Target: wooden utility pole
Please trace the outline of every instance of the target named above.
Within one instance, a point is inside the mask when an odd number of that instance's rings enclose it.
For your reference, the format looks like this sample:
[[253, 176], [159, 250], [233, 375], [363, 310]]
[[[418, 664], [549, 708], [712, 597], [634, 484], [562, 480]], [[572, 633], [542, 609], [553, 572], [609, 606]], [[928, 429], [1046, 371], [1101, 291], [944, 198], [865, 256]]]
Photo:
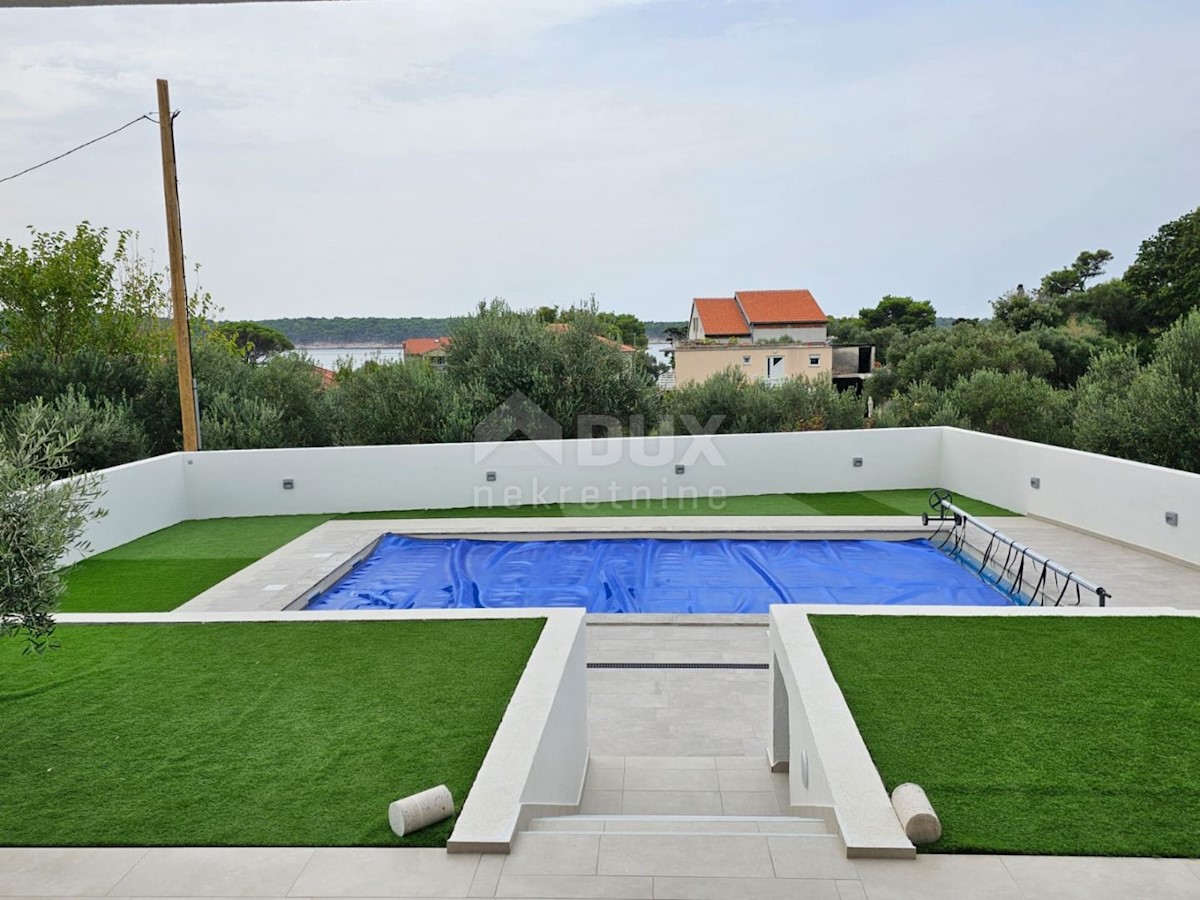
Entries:
[[183, 450], [188, 451], [199, 451], [199, 431], [191, 359], [190, 329], [188, 316], [181, 220], [178, 193], [173, 125], [167, 80], [157, 79], [157, 90], [169, 256], [169, 265], [183, 437]]

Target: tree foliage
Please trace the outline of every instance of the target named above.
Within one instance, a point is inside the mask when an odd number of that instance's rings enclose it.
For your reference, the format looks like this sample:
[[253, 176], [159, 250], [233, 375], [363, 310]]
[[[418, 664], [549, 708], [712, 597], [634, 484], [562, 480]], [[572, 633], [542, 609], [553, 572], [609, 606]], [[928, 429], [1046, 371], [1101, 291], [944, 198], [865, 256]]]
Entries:
[[1080, 379], [1074, 421], [1078, 448], [1200, 473], [1200, 309], [1182, 318], [1159, 339], [1151, 361], [1143, 365], [1132, 350], [1109, 350], [1099, 356], [1086, 376]]
[[216, 330], [230, 339], [233, 344], [248, 362], [257, 363], [281, 352], [294, 349], [294, 344], [282, 332], [257, 322], [246, 321], [220, 323]]
[[58, 573], [58, 564], [67, 551], [87, 549], [81, 537], [88, 522], [105, 514], [96, 504], [102, 492], [99, 476], [90, 475], [56, 483], [54, 476], [66, 466], [72, 448], [79, 438], [79, 430], [64, 432], [56, 428], [51, 414], [42, 403], [30, 409], [16, 430], [0, 429], [0, 637], [23, 633], [29, 640], [28, 649], [40, 651], [48, 647], [54, 626], [52, 616], [64, 588]]
[[864, 427], [864, 401], [852, 392], [838, 392], [830, 380], [796, 378], [775, 386], [748, 379], [742, 371], [730, 367], [702, 382], [685, 385], [672, 392], [667, 399], [667, 410], [674, 433], [686, 434], [695, 427], [703, 428], [710, 422], [717, 423], [715, 434], [852, 429]]
[[1138, 317], [1141, 326], [1151, 335], [1163, 331], [1185, 314], [1200, 305], [1200, 207], [1160, 227], [1156, 233], [1141, 244], [1137, 256], [1124, 275], [1124, 282], [1139, 294]]
[[887, 295], [874, 308], [864, 308], [859, 311], [859, 318], [867, 329], [874, 330], [894, 326], [906, 334], [934, 327], [936, 323], [936, 311], [930, 301], [917, 301], [910, 297], [902, 297]]

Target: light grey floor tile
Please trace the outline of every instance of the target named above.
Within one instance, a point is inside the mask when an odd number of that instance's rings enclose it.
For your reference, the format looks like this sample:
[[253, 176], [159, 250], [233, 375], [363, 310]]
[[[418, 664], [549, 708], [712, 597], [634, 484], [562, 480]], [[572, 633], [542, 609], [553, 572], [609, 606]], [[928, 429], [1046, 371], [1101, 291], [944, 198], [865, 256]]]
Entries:
[[591, 754], [589, 757], [589, 770], [602, 769], [623, 769], [625, 765], [625, 758], [622, 756], [612, 756]]
[[672, 768], [646, 768], [636, 767], [627, 764], [624, 770], [624, 790], [629, 791], [715, 791], [719, 790], [717, 772], [716, 768], [696, 769]]
[[505, 862], [501, 878], [507, 875], [591, 875], [596, 873], [600, 834], [587, 834], [540, 832], [531, 832], [520, 835]]
[[505, 854], [486, 853], [488, 854], [481, 854], [477, 868], [468, 893], [468, 897], [490, 897], [494, 896], [506, 856]]
[[662, 755], [640, 756], [625, 756], [625, 767], [637, 769], [699, 769], [716, 770], [716, 759], [711, 756], [692, 756], [686, 755], [676, 756]]
[[728, 815], [774, 816], [781, 814], [778, 800], [774, 791], [751, 792], [741, 792], [721, 791], [723, 814]]
[[1190, 860], [1186, 860], [1185, 864], [1195, 877], [1200, 879], [1200, 859], [1194, 859]]
[[1122, 900], [1126, 898], [1143, 897], [1159, 900], [1195, 900], [1200, 897], [1200, 886], [1184, 860], [1174, 859], [1078, 857], [1045, 857], [1014, 856], [1000, 858], [1027, 900]]
[[655, 877], [654, 882], [655, 900], [840, 900], [835, 882], [828, 880], [816, 880], [743, 878]]
[[463, 897], [468, 893], [480, 860], [480, 854], [449, 854], [441, 848], [317, 848], [289, 894], [296, 897], [431, 897]]
[[719, 771], [757, 770], [761, 769], [769, 771], [769, 764], [765, 750], [763, 753], [738, 756], [723, 756], [715, 758], [716, 766]]
[[0, 848], [0, 896], [71, 896], [108, 894], [146, 853], [144, 848]]
[[624, 768], [596, 768], [589, 765], [584, 784], [584, 791], [621, 791], [624, 786]]
[[623, 793], [619, 791], [584, 791], [581, 798], [580, 815], [606, 815], [621, 814], [623, 807]]
[[839, 900], [867, 900], [867, 896], [861, 882], [854, 880], [846, 880], [843, 879], [835, 881], [838, 891]]
[[622, 813], [628, 815], [723, 815], [723, 810], [720, 793], [714, 791], [691, 791], [683, 792], [661, 791], [623, 791]]
[[734, 833], [757, 834], [761, 831], [758, 822], [747, 820], [727, 819], [723, 817], [708, 817], [689, 820], [681, 818], [637, 820], [610, 819], [605, 824], [605, 833], [677, 833], [684, 832], [705, 833]]
[[837, 878], [854, 879], [857, 873], [853, 862], [847, 859], [845, 848], [840, 840], [831, 836], [779, 835], [768, 835], [768, 843], [776, 877], [783, 878]]
[[769, 878], [775, 875], [764, 836], [740, 835], [606, 835], [601, 836], [599, 874], [753, 878]]
[[653, 882], [650, 877], [622, 876], [520, 875], [502, 875], [496, 896], [504, 898], [603, 898], [617, 898], [621, 900], [648, 900], [653, 897]]
[[150, 848], [112, 891], [128, 897], [279, 897], [287, 894], [314, 852], [309, 848], [276, 848], [183, 847], [179, 848]]
[[882, 860], [862, 859], [854, 860], [858, 876], [869, 900], [1027, 900], [998, 857], [921, 854], [914, 860]]
[[774, 791], [779, 777], [771, 773], [764, 757], [757, 768], [753, 769], [718, 770], [719, 790], [724, 791], [740, 792], [753, 791]]

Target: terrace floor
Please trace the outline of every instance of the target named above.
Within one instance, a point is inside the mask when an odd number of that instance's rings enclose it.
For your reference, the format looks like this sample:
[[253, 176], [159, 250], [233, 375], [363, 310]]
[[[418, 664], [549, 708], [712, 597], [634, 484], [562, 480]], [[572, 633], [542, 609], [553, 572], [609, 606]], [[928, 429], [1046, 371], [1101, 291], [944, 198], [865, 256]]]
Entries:
[[[964, 900], [1048, 900], [1200, 897], [1200, 860], [953, 855], [919, 855], [916, 860], [847, 860], [840, 848], [813, 835], [773, 832], [765, 823], [777, 785], [765, 766], [768, 672], [760, 669], [591, 668], [589, 672], [589, 726], [594, 764], [585, 793], [585, 811], [698, 815], [740, 810], [747, 818], [716, 833], [674, 834], [534, 832], [523, 834], [511, 856], [451, 855], [436, 849], [309, 848], [257, 849], [158, 848], [148, 849], [0, 848], [0, 896], [254, 897], [773, 898], [819, 898], [823, 900]], [[1009, 517], [1002, 530], [1108, 588], [1113, 605], [1200, 608], [1200, 571], [1047, 522]], [[618, 624], [600, 620], [588, 625], [590, 663], [716, 662], [761, 664], [769, 658], [764, 624]]]

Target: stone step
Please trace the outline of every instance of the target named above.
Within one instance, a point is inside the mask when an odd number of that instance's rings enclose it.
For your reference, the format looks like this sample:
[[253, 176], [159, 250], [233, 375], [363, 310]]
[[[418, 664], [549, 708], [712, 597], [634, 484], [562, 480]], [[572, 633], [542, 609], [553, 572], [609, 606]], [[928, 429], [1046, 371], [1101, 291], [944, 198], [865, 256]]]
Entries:
[[782, 834], [832, 837], [822, 819], [780, 816], [685, 816], [651, 815], [568, 815], [564, 816], [536, 818], [530, 821], [526, 831], [535, 832], [630, 834]]

